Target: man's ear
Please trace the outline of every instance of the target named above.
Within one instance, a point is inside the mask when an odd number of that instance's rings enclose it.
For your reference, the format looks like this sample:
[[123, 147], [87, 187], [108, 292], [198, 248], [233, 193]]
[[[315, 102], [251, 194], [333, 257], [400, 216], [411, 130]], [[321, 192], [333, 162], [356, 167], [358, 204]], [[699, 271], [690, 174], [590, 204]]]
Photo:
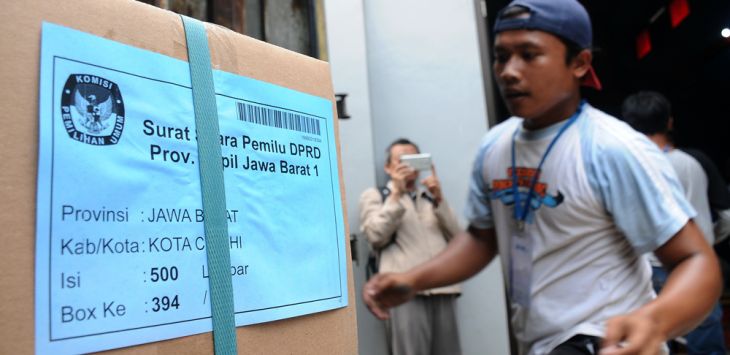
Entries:
[[592, 59], [592, 52], [588, 49], [583, 49], [576, 55], [571, 64], [574, 77], [579, 80], [583, 78], [591, 67]]

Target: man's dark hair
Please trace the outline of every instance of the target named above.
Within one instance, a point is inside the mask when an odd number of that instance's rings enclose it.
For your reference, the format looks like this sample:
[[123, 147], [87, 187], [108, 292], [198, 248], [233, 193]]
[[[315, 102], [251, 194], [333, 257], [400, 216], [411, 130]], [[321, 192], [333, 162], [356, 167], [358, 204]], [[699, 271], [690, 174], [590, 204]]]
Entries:
[[666, 133], [668, 130], [668, 126], [671, 115], [671, 106], [667, 98], [658, 92], [650, 91], [642, 91], [626, 98], [622, 105], [622, 118], [633, 128], [638, 131], [648, 135], [660, 133]]
[[[549, 33], [559, 39], [563, 43], [566, 48], [566, 56], [565, 60], [567, 65], [571, 63], [583, 49], [591, 49], [589, 48], [581, 48], [581, 46], [574, 42], [554, 33]], [[516, 5], [506, 8], [500, 15], [500, 19], [509, 19], [518, 18], [526, 16], [530, 17], [530, 10], [522, 6]]]
[[387, 157], [386, 164], [386, 165], [391, 163], [390, 162], [392, 157], [392, 148], [396, 145], [411, 145], [415, 147], [417, 152], [421, 152], [418, 146], [414, 143], [408, 139], [404, 138], [398, 138], [390, 144], [386, 150]]

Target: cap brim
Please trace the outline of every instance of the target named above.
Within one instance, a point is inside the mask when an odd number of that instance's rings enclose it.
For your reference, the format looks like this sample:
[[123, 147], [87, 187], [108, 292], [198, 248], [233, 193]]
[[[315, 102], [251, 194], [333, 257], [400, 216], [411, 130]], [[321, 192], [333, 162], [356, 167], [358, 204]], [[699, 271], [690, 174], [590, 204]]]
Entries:
[[590, 87], [597, 90], [602, 90], [602, 85], [600, 81], [595, 72], [594, 68], [591, 66], [588, 71], [583, 78], [582, 81], [581, 85], [583, 86]]

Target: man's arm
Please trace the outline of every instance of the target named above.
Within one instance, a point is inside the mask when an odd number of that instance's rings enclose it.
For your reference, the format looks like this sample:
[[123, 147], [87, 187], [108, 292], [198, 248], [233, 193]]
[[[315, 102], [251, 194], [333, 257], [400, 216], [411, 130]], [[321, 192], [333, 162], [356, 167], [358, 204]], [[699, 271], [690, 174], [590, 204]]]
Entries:
[[387, 309], [403, 303], [414, 297], [417, 292], [424, 290], [452, 284], [462, 281], [476, 274], [492, 261], [497, 252], [496, 236], [494, 229], [476, 229], [470, 227], [468, 231], [459, 234], [448, 244], [447, 248], [430, 260], [404, 273], [389, 273], [375, 275], [363, 288], [363, 298], [367, 306], [374, 315], [382, 320], [389, 317]]
[[439, 206], [434, 209], [434, 213], [437, 219], [440, 228], [443, 234], [447, 241], [451, 240], [458, 234], [464, 230], [459, 224], [458, 218], [450, 206], [444, 198]]
[[607, 322], [602, 355], [650, 354], [654, 355], [664, 341], [681, 335], [693, 329], [705, 318], [720, 295], [721, 289], [721, 282], [719, 266], [714, 252], [704, 239], [701, 232], [694, 222], [690, 221], [666, 243], [655, 251], [655, 254], [665, 266], [671, 271], [668, 279], [661, 292], [656, 299], [630, 314], [612, 318]]
[[374, 248], [379, 249], [385, 247], [393, 240], [393, 236], [400, 224], [405, 211], [404, 207], [400, 202], [401, 197], [406, 193], [406, 177], [414, 171], [406, 164], [398, 162], [390, 176], [392, 184], [391, 192], [383, 202], [382, 197], [376, 189], [367, 190], [361, 197], [360, 202], [360, 211], [361, 229], [365, 234], [369, 242]]
[[405, 209], [398, 200], [400, 196], [392, 193], [384, 202], [377, 189], [371, 189], [364, 192], [360, 199], [360, 218], [361, 224], [360, 229], [365, 235], [369, 243], [375, 248], [382, 248], [390, 243], [394, 234], [400, 225]]
[[434, 213], [439, 223], [439, 226], [447, 241], [450, 240], [460, 232], [462, 231], [456, 216], [443, 196], [440, 183], [436, 173], [435, 167], [432, 164], [431, 175], [421, 181], [421, 182], [427, 189], [434, 199]]

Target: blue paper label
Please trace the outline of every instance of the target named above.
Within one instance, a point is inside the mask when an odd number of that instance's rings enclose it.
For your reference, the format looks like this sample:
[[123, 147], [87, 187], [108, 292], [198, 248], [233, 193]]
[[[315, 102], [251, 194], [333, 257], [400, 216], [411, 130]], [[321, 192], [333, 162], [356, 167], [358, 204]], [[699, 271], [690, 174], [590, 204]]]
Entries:
[[[45, 22], [42, 33], [36, 271], [36, 352], [58, 354], [98, 351], [211, 331], [211, 314], [196, 137], [189, 68], [186, 62]], [[225, 186], [236, 326], [243, 326], [347, 306], [345, 239], [331, 101], [226, 72], [214, 70]]]

